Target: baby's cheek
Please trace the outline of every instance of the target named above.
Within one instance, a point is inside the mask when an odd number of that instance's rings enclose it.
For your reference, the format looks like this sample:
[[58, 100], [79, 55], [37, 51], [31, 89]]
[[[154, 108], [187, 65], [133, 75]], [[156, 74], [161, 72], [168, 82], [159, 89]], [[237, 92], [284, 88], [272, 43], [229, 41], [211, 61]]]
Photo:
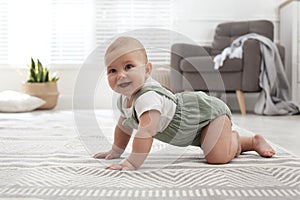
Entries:
[[116, 90], [116, 83], [112, 80], [108, 79], [108, 81], [110, 88], [114, 90], [115, 88]]

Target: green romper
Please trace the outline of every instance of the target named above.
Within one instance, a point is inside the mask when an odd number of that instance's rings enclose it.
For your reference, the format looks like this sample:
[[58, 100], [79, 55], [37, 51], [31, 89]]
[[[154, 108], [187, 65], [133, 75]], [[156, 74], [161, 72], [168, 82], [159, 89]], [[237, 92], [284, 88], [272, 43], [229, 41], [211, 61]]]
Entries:
[[[207, 125], [214, 119], [222, 115], [226, 115], [231, 119], [231, 112], [227, 105], [222, 101], [215, 97], [209, 96], [203, 92], [185, 92], [173, 94], [168, 90], [162, 87], [154, 86], [146, 86], [136, 93], [133, 103], [132, 110], [132, 116], [124, 120], [123, 124], [137, 130], [139, 121], [137, 115], [135, 111], [135, 103], [137, 98], [143, 94], [149, 91], [154, 91], [160, 95], [164, 95], [173, 101], [176, 105], [176, 110], [173, 118], [165, 130], [157, 133], [154, 137], [159, 140], [176, 146], [182, 146], [182, 147], [190, 145], [196, 146], [200, 146], [200, 136], [203, 128]], [[125, 115], [121, 107], [122, 103], [122, 95], [118, 100], [118, 107], [121, 112]]]

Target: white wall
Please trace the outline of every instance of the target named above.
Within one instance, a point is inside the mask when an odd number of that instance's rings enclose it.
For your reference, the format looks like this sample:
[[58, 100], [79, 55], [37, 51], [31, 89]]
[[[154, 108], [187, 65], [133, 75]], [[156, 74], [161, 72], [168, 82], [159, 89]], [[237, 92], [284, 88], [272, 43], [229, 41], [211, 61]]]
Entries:
[[[275, 41], [279, 42], [279, 29], [278, 31], [279, 24], [278, 9], [280, 4], [286, 0], [173, 0], [174, 4], [173, 9], [173, 18], [174, 30], [189, 37], [196, 42], [203, 45], [212, 43], [215, 26], [221, 22], [258, 19], [266, 19], [272, 21], [275, 26]], [[50, 66], [52, 71], [57, 71], [60, 77], [58, 84], [61, 95], [56, 109], [67, 108], [71, 108], [73, 92], [80, 66], [67, 67], [61, 66], [56, 67]], [[22, 83], [27, 77], [26, 70], [18, 70], [13, 67], [6, 66], [6, 67], [0, 69], [0, 91], [8, 89], [19, 91]], [[111, 107], [112, 91], [108, 88], [104, 75], [99, 81], [99, 87], [96, 88], [95, 97], [95, 103], [97, 108], [107, 108]], [[248, 110], [252, 110], [254, 103], [255, 95], [254, 97], [246, 95], [246, 104]], [[227, 96], [229, 100], [229, 103], [233, 109], [237, 108], [235, 97]], [[18, 72], [18, 71], [24, 72], [23, 77]]]
[[192, 38], [197, 42], [204, 44], [207, 43], [211, 43], [214, 34], [214, 30], [217, 25], [222, 22], [242, 20], [246, 20], [265, 19], [269, 20], [273, 22], [275, 26], [275, 38], [278, 39], [279, 38], [278, 33], [279, 33], [278, 28], [279, 21], [278, 10], [279, 5], [286, 0], [175, 0], [176, 3], [174, 7], [174, 24], [178, 27], [176, 30]]

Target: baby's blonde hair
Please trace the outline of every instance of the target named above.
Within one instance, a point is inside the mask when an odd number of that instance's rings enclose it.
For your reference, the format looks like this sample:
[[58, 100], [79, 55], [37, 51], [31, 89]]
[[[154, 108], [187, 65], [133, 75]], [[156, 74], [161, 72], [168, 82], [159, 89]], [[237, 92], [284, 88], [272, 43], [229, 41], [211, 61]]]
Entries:
[[105, 55], [105, 64], [106, 66], [110, 65], [113, 61], [117, 59], [121, 56], [126, 54], [129, 53], [136, 51], [140, 52], [143, 57], [144, 60], [145, 58], [145, 63], [148, 62], [147, 54], [145, 49], [143, 45], [140, 41], [135, 38], [127, 36], [123, 36], [119, 37], [110, 44], [106, 50]]

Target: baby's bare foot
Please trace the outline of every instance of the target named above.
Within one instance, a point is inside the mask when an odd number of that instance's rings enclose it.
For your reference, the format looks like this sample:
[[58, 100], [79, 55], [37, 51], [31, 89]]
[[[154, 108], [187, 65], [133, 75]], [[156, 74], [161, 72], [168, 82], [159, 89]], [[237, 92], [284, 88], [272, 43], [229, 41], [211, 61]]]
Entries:
[[253, 146], [254, 150], [261, 156], [264, 157], [272, 157], [275, 153], [275, 151], [267, 142], [261, 135], [257, 134], [252, 138]]

